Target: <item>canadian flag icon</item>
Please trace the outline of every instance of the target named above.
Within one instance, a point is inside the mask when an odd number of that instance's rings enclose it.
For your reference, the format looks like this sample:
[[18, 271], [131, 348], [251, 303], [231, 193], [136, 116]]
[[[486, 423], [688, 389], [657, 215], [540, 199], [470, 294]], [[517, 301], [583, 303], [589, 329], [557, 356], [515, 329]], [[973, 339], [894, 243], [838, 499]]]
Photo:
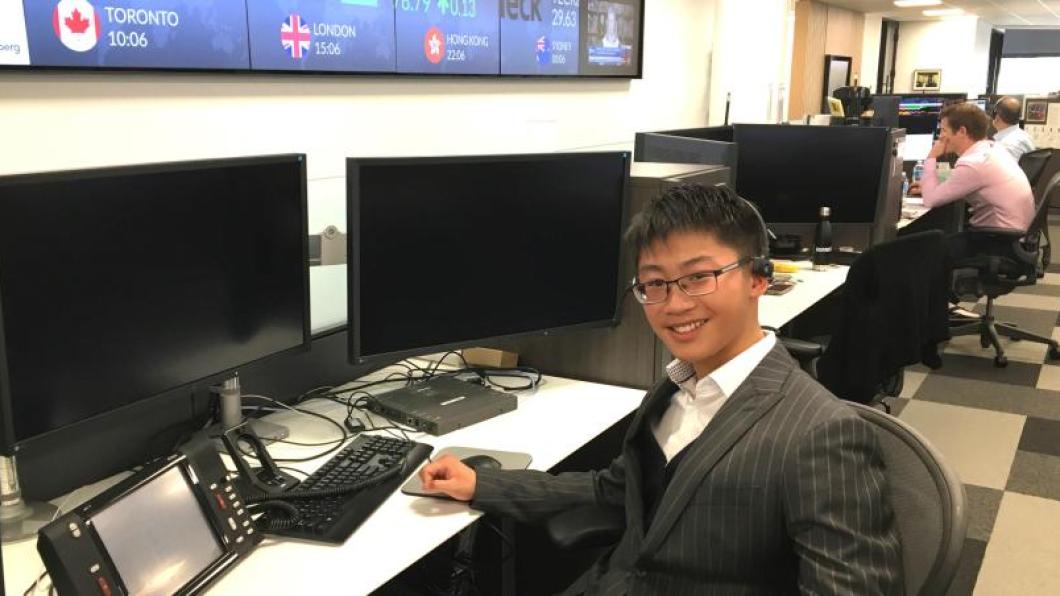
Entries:
[[94, 48], [100, 36], [101, 30], [99, 17], [94, 8], [87, 0], [60, 0], [53, 11], [53, 29], [60, 41], [69, 49], [78, 52], [85, 52]]

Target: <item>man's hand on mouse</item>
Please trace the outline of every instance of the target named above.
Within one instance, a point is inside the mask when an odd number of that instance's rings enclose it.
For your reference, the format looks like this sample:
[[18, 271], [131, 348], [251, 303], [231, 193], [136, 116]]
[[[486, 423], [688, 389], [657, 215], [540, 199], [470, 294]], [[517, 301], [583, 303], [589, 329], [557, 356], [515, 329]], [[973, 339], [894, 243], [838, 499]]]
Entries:
[[473, 498], [477, 482], [477, 476], [475, 471], [453, 455], [446, 454], [423, 467], [419, 473], [423, 487], [428, 490], [437, 490], [456, 500], [469, 501]]

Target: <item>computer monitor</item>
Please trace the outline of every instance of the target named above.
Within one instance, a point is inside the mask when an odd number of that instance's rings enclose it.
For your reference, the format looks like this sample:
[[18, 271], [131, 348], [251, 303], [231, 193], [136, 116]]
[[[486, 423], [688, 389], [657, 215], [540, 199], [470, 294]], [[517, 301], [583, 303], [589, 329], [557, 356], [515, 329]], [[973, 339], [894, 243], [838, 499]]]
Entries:
[[903, 95], [900, 100], [898, 109], [899, 127], [906, 129], [908, 134], [934, 134], [939, 126], [939, 118], [944, 107], [952, 103], [958, 103], [966, 100], [966, 94], [960, 93], [939, 94], [927, 95]]
[[898, 113], [899, 127], [906, 129], [907, 133], [911, 135], [924, 134], [934, 134], [938, 127], [939, 117], [946, 102], [944, 98], [936, 96], [904, 96], [899, 102]]
[[975, 99], [967, 99], [965, 103], [970, 103], [975, 105], [985, 112], [989, 114], [990, 112], [990, 106], [988, 106], [988, 101], [984, 98], [979, 98]]
[[629, 152], [610, 152], [347, 160], [348, 203], [350, 360], [355, 363], [392, 361], [407, 356], [469, 346], [489, 340], [616, 324], [623, 281], [619, 275], [621, 238], [625, 226], [630, 160]]
[[832, 127], [736, 124], [735, 135], [739, 156], [736, 184], [738, 194], [755, 203], [768, 223], [812, 223], [818, 221], [820, 208], [826, 206], [831, 208], [831, 221], [839, 223], [871, 223], [875, 220], [883, 173], [890, 146], [890, 130], [882, 127]]
[[19, 444], [140, 401], [232, 370], [274, 354], [308, 347], [309, 335], [305, 156], [301, 155], [274, 156], [134, 166], [0, 177], [0, 397], [3, 451], [10, 455]]

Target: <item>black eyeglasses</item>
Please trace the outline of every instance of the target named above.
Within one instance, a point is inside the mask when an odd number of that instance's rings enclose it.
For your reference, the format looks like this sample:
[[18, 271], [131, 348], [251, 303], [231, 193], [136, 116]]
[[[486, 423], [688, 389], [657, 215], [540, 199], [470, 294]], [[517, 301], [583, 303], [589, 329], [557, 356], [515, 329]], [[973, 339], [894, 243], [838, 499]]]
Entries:
[[696, 272], [670, 280], [657, 279], [644, 282], [639, 282], [634, 278], [631, 290], [635, 298], [642, 304], [657, 304], [667, 301], [670, 285], [677, 285], [687, 296], [700, 296], [712, 293], [717, 290], [717, 277], [725, 273], [739, 268], [751, 261], [748, 256], [719, 269]]

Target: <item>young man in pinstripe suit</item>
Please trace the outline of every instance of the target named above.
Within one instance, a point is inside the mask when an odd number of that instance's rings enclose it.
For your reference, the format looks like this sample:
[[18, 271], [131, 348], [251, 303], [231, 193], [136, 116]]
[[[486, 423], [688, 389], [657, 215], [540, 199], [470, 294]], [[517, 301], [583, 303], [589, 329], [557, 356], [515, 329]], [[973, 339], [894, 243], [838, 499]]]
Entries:
[[651, 389], [637, 411], [624, 440], [622, 454], [605, 470], [554, 475], [533, 471], [472, 470], [454, 458], [441, 458], [420, 471], [426, 488], [440, 490], [483, 511], [510, 516], [525, 522], [540, 521], [572, 507], [599, 504], [625, 508], [626, 529], [618, 544], [566, 592], [573, 594], [902, 594], [903, 580], [900, 548], [890, 506], [879, 445], [871, 427], [798, 367], [771, 333], [763, 333], [757, 319], [758, 301], [768, 286], [765, 228], [754, 207], [728, 189], [688, 185], [671, 188], [637, 214], [626, 236], [636, 254], [637, 276], [632, 289], [653, 329], [675, 357], [664, 380]]

